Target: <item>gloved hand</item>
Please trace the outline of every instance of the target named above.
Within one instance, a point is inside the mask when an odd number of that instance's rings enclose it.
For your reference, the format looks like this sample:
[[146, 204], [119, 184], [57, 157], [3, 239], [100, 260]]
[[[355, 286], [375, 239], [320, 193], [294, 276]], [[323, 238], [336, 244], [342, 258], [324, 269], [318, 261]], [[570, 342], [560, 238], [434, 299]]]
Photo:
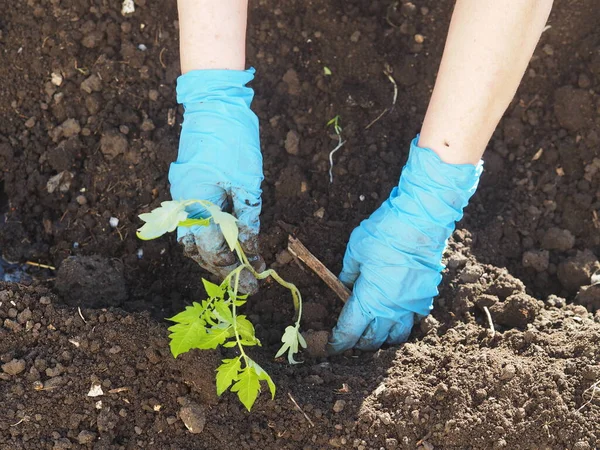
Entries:
[[377, 350], [383, 343], [397, 344], [408, 340], [416, 315], [426, 316], [432, 308], [433, 297], [437, 295], [443, 267], [441, 260], [447, 241], [455, 227], [455, 222], [462, 218], [462, 212], [477, 187], [483, 163], [457, 165], [445, 164], [433, 150], [418, 147], [418, 136], [412, 141], [409, 157], [398, 186], [393, 189], [389, 198], [353, 231], [345, 255], [340, 280], [354, 291], [343, 308], [329, 344], [329, 354], [337, 354], [353, 347], [362, 350]]
[[[176, 200], [198, 199], [210, 201], [223, 209], [229, 209], [238, 218], [239, 239], [244, 250], [256, 270], [263, 271], [265, 266], [258, 249], [259, 217], [262, 205], [260, 184], [263, 178], [258, 119], [249, 107], [253, 98], [253, 90], [245, 85], [254, 78], [254, 68], [245, 71], [227, 70], [201, 70], [191, 71], [179, 77], [177, 83], [177, 99], [185, 108], [177, 161], [171, 164], [169, 175], [172, 198]], [[230, 251], [218, 226], [212, 222], [209, 226], [178, 227], [178, 239], [184, 246], [184, 252], [207, 270], [223, 278], [239, 264], [236, 255]], [[258, 283], [248, 270], [241, 273], [240, 291], [253, 294], [258, 288]], [[208, 213], [199, 205], [188, 207], [189, 218], [206, 218]]]

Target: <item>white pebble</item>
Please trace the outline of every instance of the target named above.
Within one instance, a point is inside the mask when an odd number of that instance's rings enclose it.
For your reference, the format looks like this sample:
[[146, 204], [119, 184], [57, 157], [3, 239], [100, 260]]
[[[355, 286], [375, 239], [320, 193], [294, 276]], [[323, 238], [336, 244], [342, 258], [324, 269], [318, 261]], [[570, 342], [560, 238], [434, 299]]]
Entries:
[[141, 249], [138, 249], [136, 254], [138, 259], [142, 259], [144, 253], [143, 249], [139, 248]]
[[360, 195], [359, 198], [359, 199], [361, 202], [365, 200], [365, 196], [364, 195]]
[[138, 49], [142, 51], [146, 51], [147, 50], [147, 46], [143, 44], [139, 44], [138, 47]]
[[57, 86], [61, 86], [63, 82], [63, 78], [61, 74], [57, 73], [52, 73], [51, 76], [51, 81], [53, 85]]
[[117, 227], [119, 223], [119, 219], [115, 217], [111, 217], [109, 220], [109, 223], [111, 227], [115, 228]]
[[135, 10], [135, 7], [134, 0], [124, 0], [122, 5], [122, 9], [121, 11], [122, 15], [132, 14]]

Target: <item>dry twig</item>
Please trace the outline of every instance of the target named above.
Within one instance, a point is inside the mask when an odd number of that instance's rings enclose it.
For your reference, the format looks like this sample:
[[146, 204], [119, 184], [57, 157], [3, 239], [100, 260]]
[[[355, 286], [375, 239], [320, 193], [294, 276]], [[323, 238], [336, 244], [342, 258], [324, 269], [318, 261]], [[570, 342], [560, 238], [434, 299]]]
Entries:
[[317, 258], [297, 239], [290, 235], [288, 241], [288, 251], [294, 256], [301, 260], [323, 280], [338, 296], [344, 303], [347, 301], [351, 294], [350, 290], [340, 282], [338, 278]]
[[311, 427], [315, 427], [314, 423], [312, 421], [309, 416], [305, 413], [292, 396], [288, 391], [288, 395], [290, 399], [295, 406], [304, 416], [311, 426]]

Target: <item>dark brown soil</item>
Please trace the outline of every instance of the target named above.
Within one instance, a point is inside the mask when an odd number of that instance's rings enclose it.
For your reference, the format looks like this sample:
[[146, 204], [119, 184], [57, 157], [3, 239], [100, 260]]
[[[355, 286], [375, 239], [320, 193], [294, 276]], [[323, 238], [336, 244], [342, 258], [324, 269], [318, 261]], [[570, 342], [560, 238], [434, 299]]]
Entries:
[[[425, 320], [407, 345], [370, 354], [311, 360], [294, 368], [271, 360], [277, 343], [294, 310], [284, 290], [267, 282], [246, 308], [265, 347], [254, 354], [280, 387], [274, 403], [263, 396], [249, 415], [231, 394], [216, 400], [212, 374], [220, 355], [199, 352], [176, 361], [169, 358], [163, 318], [202, 296], [202, 269], [184, 257], [173, 236], [143, 243], [134, 238], [139, 215], [168, 198], [167, 165], [175, 158], [182, 110], [175, 103], [178, 51], [175, 2], [138, 1], [134, 16], [122, 17], [119, 3], [94, 0], [30, 0], [5, 3], [0, 23], [3, 86], [0, 97], [0, 252], [9, 262], [37, 262], [63, 268], [58, 275], [30, 267], [31, 277], [51, 279], [32, 287], [4, 284], [0, 290], [0, 357], [7, 366], [0, 374], [0, 449], [125, 448], [260, 448], [269, 449], [366, 448], [596, 448], [599, 444], [600, 403], [589, 398], [599, 377], [600, 289], [592, 281], [600, 253], [600, 16], [595, 0], [557, 0], [551, 20], [518, 93], [489, 146], [483, 180], [448, 251], [448, 273], [433, 316]], [[248, 59], [257, 69], [255, 110], [260, 117], [265, 170], [262, 247], [265, 260], [298, 286], [307, 300], [304, 330], [326, 331], [333, 325], [342, 304], [318, 279], [286, 256], [287, 234], [294, 233], [330, 268], [337, 272], [350, 231], [386, 198], [399, 176], [411, 138], [418, 132], [434, 81], [452, 5], [450, 1], [414, 3], [386, 1], [278, 1], [251, 4]], [[337, 144], [324, 124], [339, 113], [347, 145], [335, 155], [334, 182], [329, 185], [328, 152]], [[393, 88], [383, 71], [388, 63], [400, 88], [396, 107], [366, 131], [365, 127], [391, 104]], [[95, 382], [102, 384], [103, 397], [86, 397]], [[492, 335], [483, 309], [487, 306], [497, 330]], [[178, 415], [196, 420], [190, 434]], [[316, 426], [295, 409], [289, 392]], [[93, 276], [100, 266], [105, 278]]]

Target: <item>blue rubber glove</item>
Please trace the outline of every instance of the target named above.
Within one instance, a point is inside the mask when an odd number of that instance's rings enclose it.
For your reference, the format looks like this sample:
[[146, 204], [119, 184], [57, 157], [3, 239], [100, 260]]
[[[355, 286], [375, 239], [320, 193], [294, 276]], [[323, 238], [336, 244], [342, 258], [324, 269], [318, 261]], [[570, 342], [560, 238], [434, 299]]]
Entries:
[[343, 308], [329, 344], [329, 354], [337, 354], [354, 347], [361, 350], [377, 350], [383, 343], [398, 344], [408, 340], [416, 316], [426, 316], [432, 308], [433, 297], [437, 295], [443, 267], [440, 260], [456, 222], [462, 218], [462, 211], [476, 190], [483, 165], [453, 165], [444, 163], [433, 150], [418, 147], [418, 136], [412, 141], [409, 157], [398, 186], [393, 189], [389, 198], [367, 219], [352, 232], [345, 255], [340, 280], [354, 291]]
[[[171, 164], [169, 175], [172, 198], [176, 200], [200, 199], [210, 201], [223, 209], [230, 210], [238, 218], [239, 238], [242, 246], [256, 270], [263, 271], [265, 266], [258, 249], [259, 217], [262, 205], [260, 184], [263, 178], [258, 119], [250, 108], [254, 93], [246, 84], [254, 78], [254, 68], [245, 71], [225, 70], [202, 70], [190, 71], [177, 79], [177, 101], [184, 105], [185, 110], [177, 161]], [[240, 263], [230, 250], [218, 226], [212, 222], [208, 227], [196, 226], [178, 229], [178, 239], [183, 244], [185, 253], [207, 270], [223, 278]], [[258, 283], [248, 270], [241, 273], [240, 291], [253, 294], [258, 288]], [[206, 211], [200, 205], [193, 205], [188, 210], [191, 218], [206, 218]]]

